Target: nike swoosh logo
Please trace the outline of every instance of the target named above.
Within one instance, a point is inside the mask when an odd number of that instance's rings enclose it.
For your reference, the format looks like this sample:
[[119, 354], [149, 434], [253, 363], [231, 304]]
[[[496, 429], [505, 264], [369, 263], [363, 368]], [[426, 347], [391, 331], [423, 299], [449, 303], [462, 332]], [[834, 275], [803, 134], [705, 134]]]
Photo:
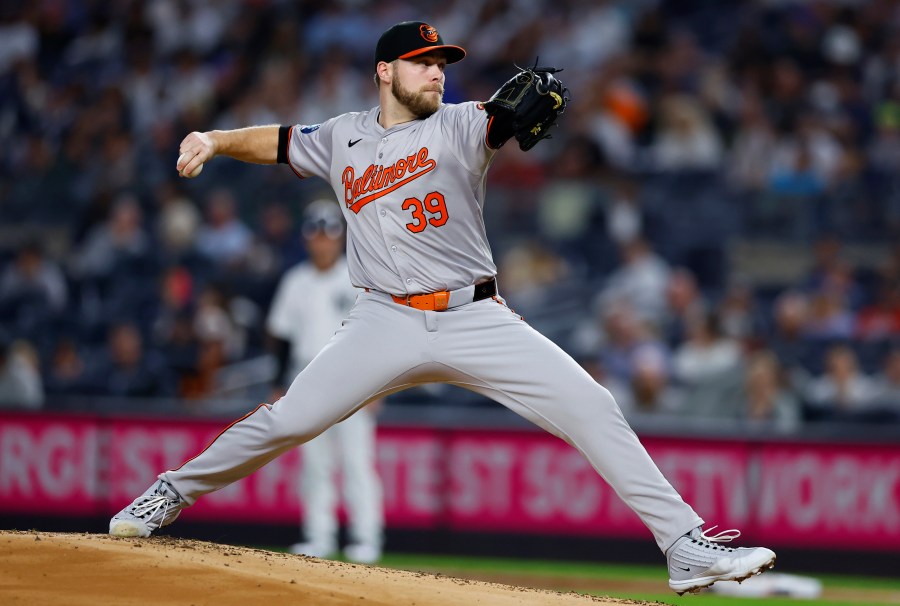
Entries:
[[683, 571], [690, 572], [691, 570], [690, 568], [686, 568], [678, 566], [675, 567]]
[[357, 141], [348, 140], [348, 147], [352, 147], [363, 139], [360, 139], [362, 138], [355, 140]]

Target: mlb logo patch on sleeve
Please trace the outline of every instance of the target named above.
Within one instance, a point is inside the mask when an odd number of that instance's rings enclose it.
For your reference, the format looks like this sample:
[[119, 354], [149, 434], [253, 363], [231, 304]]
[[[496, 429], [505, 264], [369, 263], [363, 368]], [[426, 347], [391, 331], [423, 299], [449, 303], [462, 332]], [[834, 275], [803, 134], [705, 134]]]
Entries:
[[300, 125], [300, 132], [304, 134], [309, 134], [319, 129], [321, 124], [316, 124], [314, 125]]

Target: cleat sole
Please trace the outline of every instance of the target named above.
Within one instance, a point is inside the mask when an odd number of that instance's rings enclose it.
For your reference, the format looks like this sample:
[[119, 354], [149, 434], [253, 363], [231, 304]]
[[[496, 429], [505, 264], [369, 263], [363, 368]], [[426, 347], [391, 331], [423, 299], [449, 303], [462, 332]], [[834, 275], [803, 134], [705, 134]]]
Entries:
[[673, 590], [679, 597], [686, 593], [697, 594], [703, 589], [711, 586], [718, 581], [736, 581], [739, 583], [753, 576], [759, 575], [767, 570], [774, 568], [776, 558], [774, 555], [771, 559], [752, 569], [744, 575], [740, 576], [729, 577], [725, 575], [718, 577], [710, 577], [702, 580], [698, 580], [698, 584], [683, 588], [675, 588], [670, 585]]
[[145, 532], [143, 527], [138, 525], [122, 521], [122, 522], [110, 525], [109, 535], [121, 538], [145, 537], [149, 535]]

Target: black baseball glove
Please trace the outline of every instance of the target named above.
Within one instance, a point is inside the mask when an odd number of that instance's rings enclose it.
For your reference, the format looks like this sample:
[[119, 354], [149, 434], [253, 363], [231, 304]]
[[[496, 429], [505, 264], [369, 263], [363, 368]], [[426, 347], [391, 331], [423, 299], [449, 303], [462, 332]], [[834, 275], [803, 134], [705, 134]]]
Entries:
[[499, 88], [484, 105], [488, 114], [498, 122], [498, 131], [515, 137], [523, 151], [527, 151], [541, 140], [550, 136], [548, 132], [563, 112], [569, 99], [568, 89], [553, 75], [563, 70], [550, 67], [535, 67], [523, 69]]

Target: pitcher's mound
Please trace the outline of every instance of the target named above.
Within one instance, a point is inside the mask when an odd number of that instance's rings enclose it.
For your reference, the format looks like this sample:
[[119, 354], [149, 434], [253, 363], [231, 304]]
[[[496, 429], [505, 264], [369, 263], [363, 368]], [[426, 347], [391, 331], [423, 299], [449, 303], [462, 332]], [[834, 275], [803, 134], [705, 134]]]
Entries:
[[0, 593], [6, 606], [95, 606], [99, 604], [131, 605], [228, 606], [296, 604], [322, 606], [477, 606], [573, 606], [593, 604], [639, 604], [635, 602], [532, 589], [368, 566], [363, 566], [234, 546], [166, 537], [143, 539], [117, 539], [106, 535], [8, 531], [0, 531]]

